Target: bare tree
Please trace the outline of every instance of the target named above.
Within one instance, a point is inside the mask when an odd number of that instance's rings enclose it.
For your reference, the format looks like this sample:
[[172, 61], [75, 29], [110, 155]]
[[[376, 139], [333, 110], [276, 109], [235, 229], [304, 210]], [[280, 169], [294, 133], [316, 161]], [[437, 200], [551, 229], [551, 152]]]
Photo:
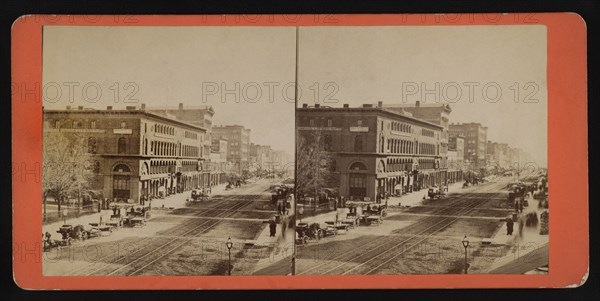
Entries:
[[92, 172], [91, 156], [88, 150], [88, 140], [78, 133], [67, 133], [63, 132], [59, 129], [52, 129], [45, 122], [43, 136], [43, 179], [42, 183], [44, 210], [44, 219], [46, 215], [46, 201], [48, 197], [54, 197], [57, 202], [59, 212], [61, 212], [61, 205], [68, 196], [79, 193], [81, 189], [87, 188]]
[[323, 143], [323, 138], [320, 131], [312, 131], [314, 132], [303, 133], [297, 135], [298, 142], [297, 146], [298, 150], [297, 169], [297, 192], [298, 196], [302, 196], [306, 195], [315, 197], [315, 205], [323, 188], [331, 185], [333, 175], [331, 169], [332, 158], [331, 153], [324, 150]]

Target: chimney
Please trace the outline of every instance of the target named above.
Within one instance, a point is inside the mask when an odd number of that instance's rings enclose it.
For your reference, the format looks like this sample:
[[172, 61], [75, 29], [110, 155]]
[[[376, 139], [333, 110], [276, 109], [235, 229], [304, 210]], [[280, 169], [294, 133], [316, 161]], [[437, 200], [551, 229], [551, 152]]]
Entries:
[[315, 107], [316, 108], [320, 108], [320, 104], [315, 104], [314, 108]]
[[308, 106], [308, 104], [304, 103], [303, 103], [302, 107], [305, 108], [309, 107]]
[[79, 111], [80, 110], [83, 110], [83, 106], [78, 106]]
[[420, 101], [416, 101], [416, 105], [415, 105], [417, 108], [420, 107]]
[[179, 110], [183, 110], [183, 103], [179, 103], [179, 108], [178, 106]]
[[378, 101], [377, 106], [378, 108], [382, 108], [383, 104], [383, 102], [382, 101]]
[[68, 105], [67, 107], [66, 105], [66, 110], [70, 110], [71, 108], [72, 107]]
[[349, 104], [343, 104], [343, 108], [349, 108]]
[[109, 111], [113, 109], [113, 107], [111, 106], [107, 106], [107, 110]]
[[145, 103], [142, 103], [141, 106], [141, 110], [145, 110], [146, 107]]
[[363, 108], [371, 108], [374, 106], [371, 104], [363, 104]]

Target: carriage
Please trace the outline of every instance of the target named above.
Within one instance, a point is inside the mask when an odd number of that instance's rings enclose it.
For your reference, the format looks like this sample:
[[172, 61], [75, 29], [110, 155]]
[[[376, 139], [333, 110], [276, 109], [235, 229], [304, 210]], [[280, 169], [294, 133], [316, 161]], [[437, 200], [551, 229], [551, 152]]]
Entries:
[[312, 240], [318, 241], [322, 237], [326, 234], [320, 229], [320, 225], [317, 223], [308, 224], [306, 223], [299, 223], [296, 227], [296, 231], [297, 235], [296, 242], [299, 244], [306, 244]]
[[191, 191], [191, 195], [188, 201], [192, 201], [194, 202], [206, 200], [208, 199], [208, 195], [205, 193], [203, 189], [195, 189]]
[[443, 197], [444, 195], [445, 197], [445, 193], [443, 190], [436, 186], [429, 187], [427, 195], [429, 199], [438, 199]]

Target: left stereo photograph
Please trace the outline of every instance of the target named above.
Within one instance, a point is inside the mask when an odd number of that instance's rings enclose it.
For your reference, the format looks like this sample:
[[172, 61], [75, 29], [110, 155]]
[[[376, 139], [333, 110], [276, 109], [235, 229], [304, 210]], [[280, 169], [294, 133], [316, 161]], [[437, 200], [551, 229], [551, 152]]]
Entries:
[[44, 276], [107, 276], [286, 275], [291, 274], [295, 232], [294, 178], [296, 75], [296, 29], [292, 27], [159, 27], [79, 26], [43, 26], [43, 112], [42, 237], [44, 257], [42, 269]]

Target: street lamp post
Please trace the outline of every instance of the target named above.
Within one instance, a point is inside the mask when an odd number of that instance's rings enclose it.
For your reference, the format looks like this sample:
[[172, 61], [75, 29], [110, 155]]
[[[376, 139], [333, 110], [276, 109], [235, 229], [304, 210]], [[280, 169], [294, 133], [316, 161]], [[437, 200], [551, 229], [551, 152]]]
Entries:
[[68, 210], [67, 209], [63, 209], [62, 213], [63, 217], [63, 224], [67, 225], [66, 224], [66, 219], [68, 212]]
[[465, 235], [462, 241], [462, 243], [465, 249], [465, 265], [464, 270], [465, 268], [465, 274], [467, 274], [468, 268], [468, 256], [467, 249], [469, 245], [469, 240], [468, 240], [466, 235]]
[[304, 212], [304, 209], [302, 205], [298, 210], [299, 218], [299, 222], [303, 221], [302, 220], [302, 216]]
[[233, 245], [232, 241], [231, 241], [230, 237], [229, 237], [226, 243], [226, 247], [228, 248], [228, 253], [229, 257], [228, 264], [228, 275], [231, 275], [231, 267], [232, 269], [231, 262], [231, 249]]

